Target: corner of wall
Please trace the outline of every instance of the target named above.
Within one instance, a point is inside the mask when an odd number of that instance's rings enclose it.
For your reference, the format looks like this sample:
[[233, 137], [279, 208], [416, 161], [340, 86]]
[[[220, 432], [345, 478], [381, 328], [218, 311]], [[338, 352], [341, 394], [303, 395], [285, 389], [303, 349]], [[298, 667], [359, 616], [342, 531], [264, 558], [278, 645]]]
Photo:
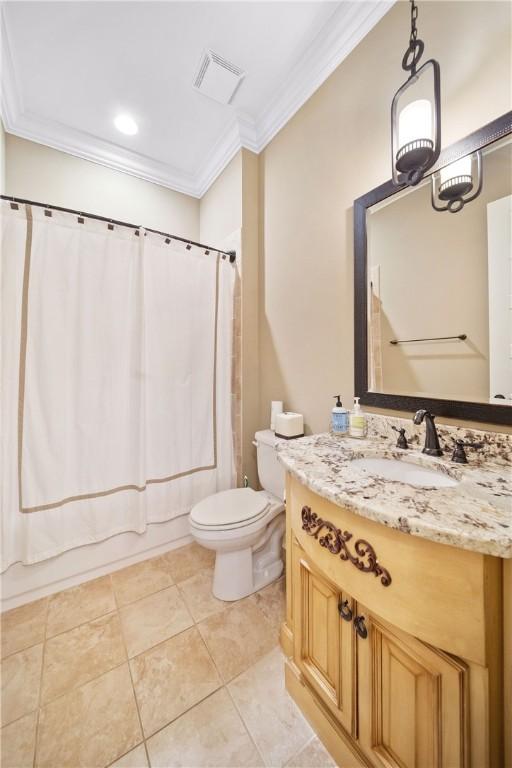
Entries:
[[241, 292], [242, 356], [242, 472], [248, 479], [251, 487], [258, 487], [256, 455], [253, 443], [254, 434], [260, 427], [259, 413], [260, 409], [259, 394], [260, 357], [259, 342], [259, 169], [258, 156], [249, 150], [242, 149], [242, 269]]

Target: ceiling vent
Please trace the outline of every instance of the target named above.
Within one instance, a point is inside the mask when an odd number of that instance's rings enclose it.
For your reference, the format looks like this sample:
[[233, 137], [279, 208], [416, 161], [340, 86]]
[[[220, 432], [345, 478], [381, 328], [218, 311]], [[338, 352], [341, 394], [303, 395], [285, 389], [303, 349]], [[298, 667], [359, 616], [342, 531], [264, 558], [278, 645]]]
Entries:
[[242, 69], [220, 56], [211, 50], [206, 50], [201, 60], [193, 85], [196, 90], [222, 104], [228, 104], [231, 100], [234, 94], [245, 74]]

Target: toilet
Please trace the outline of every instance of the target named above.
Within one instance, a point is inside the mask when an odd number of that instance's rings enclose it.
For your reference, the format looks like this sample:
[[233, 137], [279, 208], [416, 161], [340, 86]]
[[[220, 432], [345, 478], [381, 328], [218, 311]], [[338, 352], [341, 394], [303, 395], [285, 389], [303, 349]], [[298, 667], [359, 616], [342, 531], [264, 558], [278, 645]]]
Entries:
[[197, 543], [216, 552], [213, 586], [213, 596], [225, 601], [234, 601], [247, 596], [261, 589], [279, 577], [283, 571], [282, 542], [285, 527], [284, 502], [284, 470], [277, 460], [276, 445], [279, 441], [271, 430], [256, 431], [254, 443], [257, 449], [258, 477], [263, 490], [255, 491], [250, 488], [231, 489], [207, 497], [192, 508], [190, 515], [191, 534]]

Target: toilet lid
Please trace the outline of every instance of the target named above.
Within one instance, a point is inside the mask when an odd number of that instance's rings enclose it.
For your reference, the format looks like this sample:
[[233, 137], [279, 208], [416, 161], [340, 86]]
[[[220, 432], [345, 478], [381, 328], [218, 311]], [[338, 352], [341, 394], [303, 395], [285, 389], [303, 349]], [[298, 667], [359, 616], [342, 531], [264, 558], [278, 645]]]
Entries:
[[262, 494], [256, 492], [250, 488], [242, 488], [240, 489], [233, 489], [212, 495], [198, 503], [191, 511], [191, 518], [193, 522], [204, 527], [235, 526], [241, 523], [246, 523], [260, 517], [269, 505], [268, 499]]

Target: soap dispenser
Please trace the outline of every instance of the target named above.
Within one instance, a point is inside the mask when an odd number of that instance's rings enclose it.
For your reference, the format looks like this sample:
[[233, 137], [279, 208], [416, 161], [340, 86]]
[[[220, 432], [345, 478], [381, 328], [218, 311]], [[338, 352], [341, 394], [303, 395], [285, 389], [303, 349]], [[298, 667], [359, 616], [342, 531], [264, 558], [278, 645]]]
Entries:
[[367, 434], [367, 415], [362, 409], [359, 403], [359, 397], [354, 397], [354, 407], [349, 416], [349, 431], [350, 437], [357, 438], [364, 438]]
[[343, 407], [339, 394], [338, 396], [334, 396], [336, 403], [332, 410], [331, 423], [332, 432], [336, 435], [346, 435], [348, 431], [348, 410]]

